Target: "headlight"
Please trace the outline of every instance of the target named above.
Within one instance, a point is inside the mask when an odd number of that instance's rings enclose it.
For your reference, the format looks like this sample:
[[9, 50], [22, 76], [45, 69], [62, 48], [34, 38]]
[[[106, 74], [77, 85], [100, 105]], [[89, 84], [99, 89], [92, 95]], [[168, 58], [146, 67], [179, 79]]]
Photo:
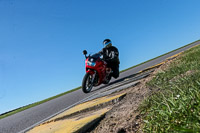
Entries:
[[96, 64], [97, 63], [93, 62], [87, 61], [87, 65], [94, 67]]

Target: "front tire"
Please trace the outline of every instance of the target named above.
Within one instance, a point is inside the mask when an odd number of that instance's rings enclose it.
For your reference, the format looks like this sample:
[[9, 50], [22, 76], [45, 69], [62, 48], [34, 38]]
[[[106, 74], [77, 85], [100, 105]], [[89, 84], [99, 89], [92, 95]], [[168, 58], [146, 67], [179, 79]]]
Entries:
[[88, 93], [92, 90], [93, 86], [92, 79], [92, 75], [90, 73], [86, 73], [83, 79], [82, 84], [82, 90], [84, 93]]

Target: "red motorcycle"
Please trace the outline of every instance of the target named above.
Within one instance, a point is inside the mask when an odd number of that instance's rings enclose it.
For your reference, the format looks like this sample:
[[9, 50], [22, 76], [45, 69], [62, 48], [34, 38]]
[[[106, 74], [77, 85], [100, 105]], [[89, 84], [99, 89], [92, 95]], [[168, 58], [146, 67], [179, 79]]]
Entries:
[[107, 68], [107, 64], [102, 58], [102, 54], [98, 53], [91, 55], [87, 56], [87, 52], [85, 49], [83, 52], [84, 56], [85, 54], [86, 59], [85, 63], [86, 67], [86, 73], [83, 79], [82, 84], [82, 89], [84, 93], [88, 93], [92, 90], [93, 86], [98, 86], [103, 83], [104, 84], [108, 84], [111, 79], [111, 76], [110, 76], [112, 72], [111, 68]]

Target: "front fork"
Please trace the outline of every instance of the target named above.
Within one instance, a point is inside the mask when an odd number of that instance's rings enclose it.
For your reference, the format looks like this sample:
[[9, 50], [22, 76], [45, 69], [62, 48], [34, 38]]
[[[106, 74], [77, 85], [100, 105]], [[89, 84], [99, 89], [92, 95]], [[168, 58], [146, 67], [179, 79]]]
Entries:
[[96, 76], [96, 71], [92, 71], [88, 70], [87, 73], [91, 73], [90, 74], [92, 77], [91, 82], [93, 87], [94, 83], [94, 80]]

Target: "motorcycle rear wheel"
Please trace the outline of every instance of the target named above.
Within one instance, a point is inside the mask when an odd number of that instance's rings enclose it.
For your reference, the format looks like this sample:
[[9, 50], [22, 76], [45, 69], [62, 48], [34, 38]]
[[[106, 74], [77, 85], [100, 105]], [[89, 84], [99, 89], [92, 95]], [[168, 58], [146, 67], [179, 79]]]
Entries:
[[82, 84], [82, 90], [84, 93], [88, 93], [92, 90], [93, 86], [92, 79], [92, 75], [90, 73], [86, 73], [83, 79]]
[[102, 83], [106, 84], [110, 84], [109, 83], [112, 77], [111, 76], [110, 74], [105, 81]]

